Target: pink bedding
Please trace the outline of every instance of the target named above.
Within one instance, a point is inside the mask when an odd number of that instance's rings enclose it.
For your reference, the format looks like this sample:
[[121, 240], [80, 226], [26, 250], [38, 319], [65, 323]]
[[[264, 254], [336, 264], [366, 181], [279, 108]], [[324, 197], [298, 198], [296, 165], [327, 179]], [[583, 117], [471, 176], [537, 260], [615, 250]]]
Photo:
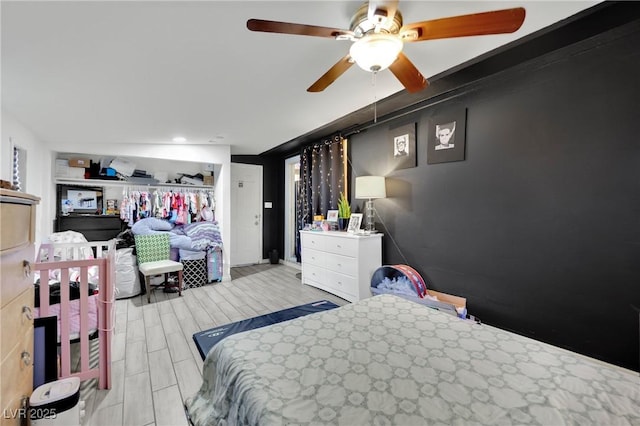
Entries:
[[[72, 340], [76, 339], [80, 337], [80, 300], [78, 299], [70, 301], [70, 313], [69, 324], [70, 328], [69, 333]], [[98, 327], [97, 299], [97, 295], [92, 295], [88, 297], [88, 326], [90, 334], [96, 331]], [[54, 304], [49, 307], [48, 316], [57, 316], [58, 341], [60, 341], [61, 320], [60, 313], [60, 304]], [[35, 317], [40, 317], [40, 308], [35, 308]]]

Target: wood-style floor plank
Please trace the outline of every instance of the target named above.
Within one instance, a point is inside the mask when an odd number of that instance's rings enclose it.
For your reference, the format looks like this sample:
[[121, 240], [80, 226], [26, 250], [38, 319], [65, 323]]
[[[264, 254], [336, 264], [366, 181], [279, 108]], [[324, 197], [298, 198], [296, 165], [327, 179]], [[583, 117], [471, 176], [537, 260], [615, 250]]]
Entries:
[[125, 379], [125, 386], [123, 416], [123, 425], [138, 425], [147, 424], [155, 421], [154, 407], [154, 403], [152, 395], [150, 377], [147, 370], [139, 374], [129, 375]]
[[183, 404], [178, 387], [177, 385], [165, 388], [153, 392], [154, 405], [156, 426], [188, 426], [188, 421], [185, 415]]
[[168, 349], [162, 349], [148, 354], [149, 369], [150, 373], [151, 385], [152, 390], [154, 391], [173, 385], [177, 384], [172, 362]]

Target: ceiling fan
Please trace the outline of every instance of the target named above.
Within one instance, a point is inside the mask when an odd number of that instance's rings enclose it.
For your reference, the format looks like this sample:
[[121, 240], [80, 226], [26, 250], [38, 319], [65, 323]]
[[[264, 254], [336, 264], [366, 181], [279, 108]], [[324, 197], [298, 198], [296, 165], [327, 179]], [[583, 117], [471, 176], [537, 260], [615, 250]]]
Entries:
[[388, 68], [410, 93], [415, 93], [427, 87], [428, 83], [421, 73], [402, 51], [403, 43], [439, 39], [483, 35], [510, 33], [517, 31], [521, 26], [525, 17], [525, 8], [515, 8], [436, 19], [404, 25], [398, 5], [398, 0], [370, 0], [362, 5], [352, 17], [349, 30], [293, 23], [256, 19], [248, 19], [247, 28], [251, 31], [313, 36], [353, 41], [350, 51], [306, 90], [310, 92], [318, 92], [323, 91], [355, 63], [365, 70], [375, 73]]

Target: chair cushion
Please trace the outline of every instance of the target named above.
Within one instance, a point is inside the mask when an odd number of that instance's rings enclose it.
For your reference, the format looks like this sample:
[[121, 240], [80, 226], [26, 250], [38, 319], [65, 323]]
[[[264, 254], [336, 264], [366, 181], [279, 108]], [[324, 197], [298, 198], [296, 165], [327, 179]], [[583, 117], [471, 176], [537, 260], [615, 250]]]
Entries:
[[145, 276], [161, 274], [170, 272], [174, 272], [183, 270], [183, 265], [182, 263], [169, 260], [159, 260], [161, 261], [148, 262], [139, 264], [139, 271]]

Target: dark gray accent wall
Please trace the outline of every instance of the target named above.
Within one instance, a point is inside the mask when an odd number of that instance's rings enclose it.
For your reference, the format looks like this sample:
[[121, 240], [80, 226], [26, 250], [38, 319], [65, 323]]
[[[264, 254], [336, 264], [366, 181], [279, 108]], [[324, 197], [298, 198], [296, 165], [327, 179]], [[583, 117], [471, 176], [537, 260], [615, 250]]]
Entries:
[[[638, 371], [639, 367], [639, 313], [633, 306], [640, 308], [640, 117], [637, 112], [640, 98], [640, 27], [638, 20], [450, 92], [433, 105], [377, 125], [349, 137], [353, 175], [386, 175], [388, 198], [374, 201], [381, 219], [376, 227], [385, 231], [383, 260], [385, 264], [406, 263], [417, 269], [429, 283], [427, 287], [467, 298], [469, 311], [484, 322]], [[427, 165], [427, 135], [432, 117], [453, 107], [467, 108], [465, 161]], [[412, 122], [417, 122], [418, 167], [394, 171], [389, 128]], [[364, 200], [354, 200], [361, 208]]]

